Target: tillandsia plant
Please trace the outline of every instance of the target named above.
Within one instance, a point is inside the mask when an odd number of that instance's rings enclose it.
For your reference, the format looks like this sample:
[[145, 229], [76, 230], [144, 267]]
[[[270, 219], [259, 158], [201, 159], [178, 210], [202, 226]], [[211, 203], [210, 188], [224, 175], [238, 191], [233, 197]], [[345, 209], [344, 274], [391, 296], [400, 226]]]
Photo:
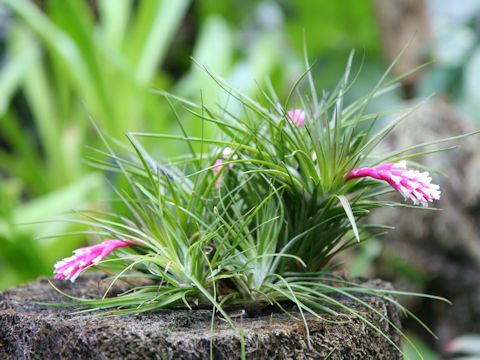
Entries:
[[[232, 100], [240, 103], [240, 114], [230, 111], [228, 107], [217, 110], [191, 103], [160, 91], [170, 104], [177, 100], [204, 124], [209, 123], [218, 129], [218, 138], [195, 138], [189, 136], [178, 115], [174, 112], [183, 134], [179, 136], [133, 132], [127, 135], [134, 151], [129, 158], [117, 154], [102, 134], [108, 152], [100, 152], [110, 159], [96, 159], [97, 166], [122, 174], [129, 185], [114, 191], [129, 214], [86, 213], [84, 222], [104, 239], [102, 243], [77, 250], [73, 256], [57, 263], [55, 267], [56, 278], [74, 281], [86, 269], [94, 265], [115, 274], [114, 280], [144, 277], [152, 283], [139, 285], [118, 296], [99, 299], [76, 299], [79, 304], [108, 313], [122, 314], [137, 313], [184, 304], [188, 308], [207, 303], [229, 319], [223, 308], [226, 304], [258, 305], [275, 304], [281, 307], [282, 301], [292, 301], [298, 308], [302, 317], [308, 312], [317, 317], [319, 312], [335, 313], [335, 308], [342, 308], [372, 326], [362, 314], [341, 304], [334, 294], [340, 293], [368, 307], [356, 294], [372, 292], [398, 305], [391, 295], [394, 291], [365, 288], [347, 281], [332, 273], [332, 258], [346, 249], [368, 239], [379, 228], [382, 232], [388, 227], [358, 222], [375, 208], [426, 206], [440, 197], [440, 191], [426, 172], [418, 172], [412, 158], [440, 150], [424, 148], [453, 138], [417, 145], [382, 156], [372, 153], [376, 146], [412, 109], [404, 110], [398, 119], [374, 133], [374, 123], [383, 113], [366, 114], [367, 105], [377, 96], [391, 89], [399, 79], [388, 80], [388, 70], [369, 93], [346, 106], [343, 99], [351, 86], [352, 51], [343, 77], [335, 90], [318, 98], [310, 71], [305, 71], [283, 103], [270, 85], [260, 101], [253, 100], [232, 87], [216, 75], [210, 74]], [[141, 145], [139, 139], [146, 137], [166, 141], [184, 141], [189, 150], [188, 154], [162, 164], [153, 159]], [[390, 191], [399, 191], [398, 202], [382, 201], [382, 195]], [[413, 201], [412, 205], [402, 202], [402, 196]], [[385, 316], [370, 308], [394, 326]]]

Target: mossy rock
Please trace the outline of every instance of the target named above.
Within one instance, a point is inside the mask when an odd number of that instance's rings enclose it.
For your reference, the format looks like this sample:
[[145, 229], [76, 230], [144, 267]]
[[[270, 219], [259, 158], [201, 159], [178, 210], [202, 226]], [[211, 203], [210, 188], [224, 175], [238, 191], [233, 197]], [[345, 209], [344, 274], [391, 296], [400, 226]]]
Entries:
[[[77, 308], [40, 305], [36, 302], [59, 303], [68, 300], [50, 285], [47, 278], [41, 278], [36, 281], [0, 292], [0, 359], [210, 359], [211, 353], [214, 359], [240, 359], [241, 341], [232, 328], [219, 316], [215, 317], [213, 332], [211, 327], [212, 310], [167, 309], [144, 314], [124, 316], [95, 316], [73, 313]], [[237, 327], [244, 330], [246, 359], [352, 359], [402, 359], [401, 354], [387, 339], [371, 327], [349, 313], [341, 310], [337, 316], [322, 314], [323, 320], [307, 315], [309, 339], [303, 322], [273, 308], [268, 307], [254, 312], [248, 311], [244, 315], [233, 318]], [[54, 285], [63, 291], [74, 296], [93, 297], [103, 293], [105, 286], [104, 275], [90, 274], [82, 277], [75, 283], [53, 280]], [[338, 300], [359, 312], [386, 335], [391, 341], [399, 346], [401, 337], [388, 322], [370, 310], [342, 296], [338, 296]], [[390, 302], [380, 297], [371, 295], [361, 295], [361, 299], [374, 308], [399, 327], [401, 311]], [[368, 282], [369, 286], [381, 289], [391, 289], [391, 284], [377, 280]], [[226, 310], [232, 316], [244, 313], [242, 308]], [[291, 313], [299, 317], [298, 311], [291, 305]]]

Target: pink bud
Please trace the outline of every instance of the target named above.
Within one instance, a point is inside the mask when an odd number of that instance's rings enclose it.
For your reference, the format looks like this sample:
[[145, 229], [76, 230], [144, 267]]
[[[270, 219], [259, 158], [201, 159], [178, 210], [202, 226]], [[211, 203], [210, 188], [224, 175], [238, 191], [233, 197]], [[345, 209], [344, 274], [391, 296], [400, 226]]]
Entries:
[[290, 123], [294, 123], [295, 124], [299, 127], [302, 127], [303, 123], [305, 119], [305, 113], [303, 110], [299, 109], [292, 109], [287, 112], [287, 119], [288, 119]]
[[[219, 173], [218, 172], [226, 165], [221, 165], [225, 162], [220, 158], [215, 161], [214, 165], [215, 165], [212, 169], [213, 172], [215, 176]], [[232, 149], [228, 147], [224, 149], [222, 156], [223, 159], [229, 159], [231, 154], [232, 154]], [[233, 168], [234, 164], [229, 162], [228, 167], [229, 169]], [[215, 184], [217, 188], [220, 186], [218, 178]], [[238, 159], [238, 155], [233, 155], [232, 159], [234, 160]]]
[[108, 240], [99, 244], [80, 248], [74, 251], [74, 255], [59, 261], [54, 265], [55, 268], [54, 273], [56, 273], [55, 279], [68, 279], [73, 283], [79, 275], [89, 266], [98, 262], [106, 257], [114, 250], [121, 247], [134, 246], [134, 244], [132, 243], [119, 240]]
[[223, 160], [222, 159], [218, 159], [216, 160], [214, 165], [217, 165], [211, 169], [214, 173], [214, 175], [218, 175], [216, 174], [221, 170], [223, 166], [220, 165], [223, 164]]
[[376, 179], [385, 181], [391, 185], [392, 187], [403, 195], [405, 199], [410, 198], [416, 206], [419, 202], [426, 208], [429, 202], [440, 199], [440, 195], [439, 186], [435, 184], [431, 184], [431, 178], [427, 172], [421, 172], [414, 170], [406, 170], [406, 162], [402, 160], [399, 164], [391, 163], [369, 168], [363, 168], [352, 170], [346, 181], [357, 178], [370, 177]]

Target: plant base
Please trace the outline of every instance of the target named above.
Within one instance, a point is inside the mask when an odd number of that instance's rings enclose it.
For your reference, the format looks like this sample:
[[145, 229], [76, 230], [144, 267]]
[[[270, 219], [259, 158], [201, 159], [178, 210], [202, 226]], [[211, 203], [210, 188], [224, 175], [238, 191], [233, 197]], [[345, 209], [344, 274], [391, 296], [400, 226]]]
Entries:
[[[46, 278], [0, 292], [0, 359], [210, 359], [211, 350], [214, 359], [240, 359], [241, 341], [229, 325], [216, 315], [213, 333], [211, 329], [212, 310], [200, 310], [171, 309], [130, 316], [93, 317], [85, 314], [73, 314], [76, 308], [39, 305], [35, 302], [65, 302], [66, 298], [53, 289]], [[348, 313], [340, 311], [339, 316], [321, 315], [325, 320], [346, 321], [340, 325], [307, 316], [310, 335], [310, 347], [307, 340], [307, 334], [303, 322], [271, 308], [256, 311], [255, 317], [239, 316], [234, 318], [237, 327], [244, 330], [246, 359], [325, 359], [380, 359], [401, 359], [401, 354], [381, 334]], [[86, 274], [74, 284], [63, 281], [53, 281], [54, 285], [69, 294], [83, 297], [100, 296], [106, 287], [102, 274]], [[383, 332], [396, 344], [400, 345], [400, 336], [387, 322], [374, 313], [345, 298], [339, 297], [342, 303], [357, 310]], [[395, 325], [400, 327], [400, 310], [384, 299], [369, 295], [362, 295], [362, 299], [390, 319]], [[384, 289], [392, 288], [390, 284], [382, 281], [369, 281], [369, 286]], [[228, 310], [231, 316], [242, 314], [242, 307]], [[292, 307], [292, 314], [299, 316], [297, 312]]]

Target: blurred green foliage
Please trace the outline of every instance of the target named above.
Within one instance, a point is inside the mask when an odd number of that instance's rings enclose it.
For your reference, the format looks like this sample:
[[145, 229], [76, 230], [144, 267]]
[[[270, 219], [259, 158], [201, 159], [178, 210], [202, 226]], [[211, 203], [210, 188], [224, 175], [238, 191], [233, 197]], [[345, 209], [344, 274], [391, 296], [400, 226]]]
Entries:
[[[86, 147], [97, 147], [99, 140], [88, 118], [89, 114], [105, 132], [122, 141], [124, 131], [179, 132], [169, 103], [149, 89], [162, 89], [183, 97], [192, 98], [211, 104], [229, 102], [221, 97], [218, 87], [199, 64], [220, 75], [247, 94], [255, 95], [258, 84], [269, 80], [280, 94], [285, 94], [303, 70], [303, 48], [305, 39], [310, 58], [319, 59], [315, 69], [321, 87], [329, 87], [343, 70], [350, 49], [366, 47], [374, 65], [365, 71], [378, 73], [383, 71], [379, 55], [378, 36], [370, 2], [341, 1], [335, 2], [301, 1], [245, 1], [241, 2], [172, 0], [127, 1], [101, 0], [91, 2], [72, 0], [0, 0], [3, 41], [0, 45], [0, 197], [2, 201], [0, 218], [0, 289], [46, 274], [51, 274], [53, 263], [87, 240], [80, 235], [54, 239], [50, 235], [82, 230], [66, 222], [45, 222], [54, 219], [62, 219], [64, 213], [77, 209], [102, 207], [109, 190], [100, 171], [89, 167], [86, 160]], [[177, 154], [181, 145], [157, 142], [148, 144], [149, 150], [159, 157]], [[211, 130], [182, 113], [188, 134], [198, 136]]]
[[[480, 110], [480, 86], [478, 80], [480, 76], [480, 8], [477, 3], [476, 8], [469, 12], [467, 16], [442, 18], [434, 25], [434, 39], [425, 53], [435, 60], [434, 66], [430, 67], [418, 87], [418, 97], [435, 92], [447, 97], [455, 106], [473, 119], [478, 122], [478, 114]], [[464, 7], [468, 9], [468, 4]]]
[[85, 145], [94, 146], [98, 142], [89, 122], [86, 109], [100, 126], [118, 138], [126, 128], [147, 128], [156, 131], [165, 129], [167, 106], [158, 103], [154, 95], [148, 92], [150, 84], [165, 82], [158, 69], [189, 5], [189, 1], [179, 1], [169, 4], [159, 1], [143, 2], [133, 9], [133, 2], [99, 1], [96, 15], [87, 2], [53, 0], [44, 2], [42, 10], [29, 0], [2, 0], [1, 4], [14, 15], [8, 24], [6, 44], [6, 59], [0, 73], [0, 87], [3, 91], [0, 106], [0, 127], [3, 144], [0, 154], [2, 174], [2, 198], [10, 199], [3, 207], [0, 238], [0, 267], [2, 274], [0, 288], [44, 274], [48, 274], [54, 261], [85, 240], [79, 237], [70, 241], [36, 240], [44, 236], [75, 230], [70, 225], [61, 222], [51, 223], [24, 224], [44, 220], [49, 220], [64, 212], [96, 203], [103, 192], [103, 177], [90, 171], [84, 162]]
[[418, 337], [412, 334], [408, 333], [407, 335], [411, 342], [412, 343], [405, 342], [403, 348], [404, 353], [406, 359], [417, 360], [440, 360], [442, 357], [433, 350]]

